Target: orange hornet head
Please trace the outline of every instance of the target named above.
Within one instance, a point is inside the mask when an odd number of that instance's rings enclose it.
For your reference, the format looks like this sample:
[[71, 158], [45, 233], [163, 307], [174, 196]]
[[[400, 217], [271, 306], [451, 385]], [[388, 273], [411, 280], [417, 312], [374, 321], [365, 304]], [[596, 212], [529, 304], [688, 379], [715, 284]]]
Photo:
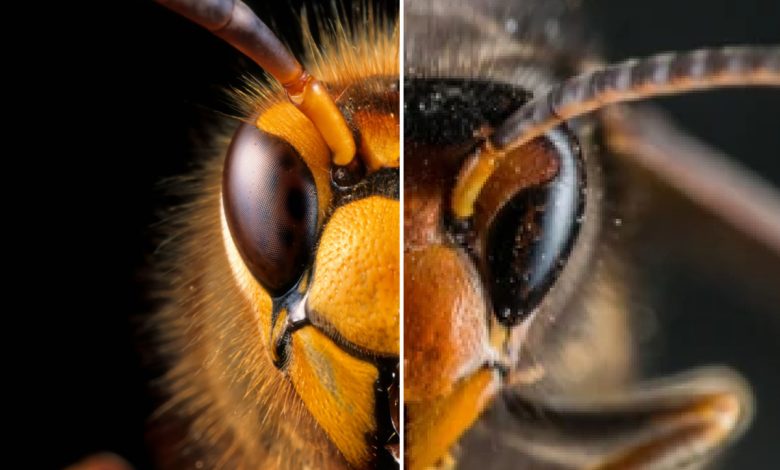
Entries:
[[366, 468], [385, 459], [397, 459], [398, 369], [400, 342], [399, 307], [399, 101], [396, 53], [392, 39], [384, 39], [391, 59], [381, 63], [364, 61], [364, 71], [338, 67], [357, 67], [350, 56], [341, 63], [325, 62], [316, 70], [358, 141], [356, 158], [347, 166], [334, 165], [332, 151], [309, 119], [286, 99], [265, 99], [256, 121], [240, 126], [229, 148], [223, 176], [223, 237], [234, 275], [249, 302], [256, 306], [258, 341], [265, 342], [269, 359], [290, 381], [302, 403], [352, 467]]
[[[250, 88], [239, 93], [252, 117], [238, 127], [226, 153], [217, 210], [208, 204], [189, 222], [200, 232], [188, 249], [181, 279], [196, 278], [179, 293], [179, 316], [172, 312], [173, 321], [187, 320], [187, 332], [200, 341], [185, 341], [189, 354], [179, 363], [196, 369], [196, 379], [179, 372], [172, 385], [178, 400], [191, 403], [192, 432], [215, 453], [225, 448], [219, 467], [241, 468], [230, 456], [242, 454], [244, 465], [283, 468], [352, 466], [361, 469], [398, 461], [399, 290], [400, 276], [398, 29], [369, 11], [357, 20], [360, 29], [340, 23], [320, 35], [319, 44], [308, 51], [315, 62], [304, 68], [242, 0], [157, 0], [204, 27], [245, 54], [279, 82], [276, 87]], [[218, 215], [222, 251], [214, 249], [207, 221]], [[226, 264], [233, 282], [211, 282]], [[315, 43], [310, 33], [304, 41], [311, 46]], [[209, 193], [216, 192], [209, 173]], [[254, 355], [258, 344], [264, 345], [263, 352]], [[201, 352], [211, 360], [197, 361]]]

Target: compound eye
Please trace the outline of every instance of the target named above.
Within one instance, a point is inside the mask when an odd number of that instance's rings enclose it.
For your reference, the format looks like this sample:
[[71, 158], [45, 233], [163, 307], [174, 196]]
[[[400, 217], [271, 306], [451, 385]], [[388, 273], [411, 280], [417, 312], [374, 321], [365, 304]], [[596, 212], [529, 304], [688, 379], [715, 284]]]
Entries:
[[563, 268], [579, 231], [583, 214], [585, 199], [585, 174], [579, 147], [573, 137], [562, 131], [558, 130], [547, 133], [545, 144], [547, 154], [556, 167], [552, 177], [520, 190], [509, 198], [508, 202], [498, 210], [488, 229], [485, 248], [488, 284], [495, 313], [501, 323], [510, 326], [516, 324], [534, 310], [544, 298]]
[[315, 241], [317, 218], [317, 192], [311, 172], [297, 151], [287, 142], [277, 137], [266, 133], [249, 124], [242, 124], [237, 131], [229, 147], [223, 174], [223, 202], [227, 221], [233, 241], [249, 270], [260, 284], [273, 296], [278, 297], [294, 286], [310, 262]]

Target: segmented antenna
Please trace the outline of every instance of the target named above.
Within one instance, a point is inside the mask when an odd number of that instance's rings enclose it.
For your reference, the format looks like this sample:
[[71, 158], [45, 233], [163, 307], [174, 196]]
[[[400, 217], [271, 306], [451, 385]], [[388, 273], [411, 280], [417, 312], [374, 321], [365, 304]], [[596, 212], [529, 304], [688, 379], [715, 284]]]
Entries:
[[780, 86], [780, 47], [732, 47], [721, 49], [701, 50], [685, 53], [670, 53], [639, 60], [632, 60], [572, 78], [553, 87], [550, 91], [531, 100], [505, 120], [469, 158], [460, 171], [452, 196], [451, 206], [455, 217], [466, 218], [473, 214], [475, 202], [482, 188], [507, 153], [538, 137], [567, 120], [598, 110], [608, 105], [654, 97], [722, 87], [743, 86]]
[[274, 34], [254, 13], [242, 0], [155, 0], [160, 4], [183, 16], [207, 29], [249, 57], [282, 84], [291, 102], [312, 121], [333, 153], [333, 162], [338, 165], [348, 165], [353, 159], [356, 152], [356, 146], [352, 133], [343, 116], [326, 90], [314, 77], [310, 76]]

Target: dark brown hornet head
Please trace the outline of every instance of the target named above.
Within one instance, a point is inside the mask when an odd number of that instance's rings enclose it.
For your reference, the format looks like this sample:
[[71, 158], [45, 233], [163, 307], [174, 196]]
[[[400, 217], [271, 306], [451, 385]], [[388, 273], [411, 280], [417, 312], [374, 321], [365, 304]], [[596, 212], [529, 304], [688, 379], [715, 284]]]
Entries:
[[[501, 121], [530, 98], [528, 92], [512, 85], [468, 79], [436, 78], [414, 78], [406, 80], [405, 181], [404, 227], [406, 366], [405, 398], [408, 414], [408, 461], [412, 468], [423, 468], [436, 462], [479, 414], [513, 368], [520, 341], [508, 341], [510, 335], [522, 335], [522, 323], [542, 301], [568, 259], [584, 216], [586, 179], [584, 164], [575, 137], [565, 128], [557, 130], [510, 154], [479, 196], [474, 218], [465, 222], [454, 218], [448, 203], [462, 160], [478, 144], [481, 131]], [[437, 279], [449, 280], [443, 289]], [[435, 433], [437, 438], [433, 444], [428, 436]]]
[[[656, 384], [623, 400], [586, 402], [573, 382], [596, 384], [591, 390], [606, 390], [629, 375], [624, 293], [607, 279], [619, 272], [599, 265], [593, 255], [602, 209], [602, 177], [594, 142], [595, 119], [573, 125], [569, 120], [613, 103], [721, 86], [780, 84], [780, 51], [776, 48], [738, 48], [663, 55], [602, 68], [569, 53], [571, 44], [538, 38], [535, 24], [567, 25], [565, 2], [524, 2], [503, 25], [489, 20], [482, 12], [501, 2], [488, 1], [407, 3], [404, 152], [404, 281], [406, 461], [412, 470], [446, 463], [449, 450], [475, 421], [500, 390], [513, 397], [524, 433], [513, 444], [528, 458], [514, 466], [538, 462], [560, 464], [564, 468], [632, 468], [645, 464], [663, 466], [691, 460], [690, 449], [695, 446], [708, 452], [743, 428], [750, 411], [744, 385], [730, 375], [688, 377], [683, 385]], [[543, 379], [549, 393], [526, 402], [523, 394]], [[615, 437], [606, 422], [626, 421], [625, 434]], [[584, 433], [588, 430], [603, 437], [590, 447]], [[555, 369], [558, 358], [568, 366], [565, 377]], [[527, 28], [523, 43], [512, 34], [519, 28]], [[485, 450], [476, 460], [494, 458]], [[578, 328], [560, 328], [563, 321]], [[664, 429], [649, 423], [670, 423]]]
[[336, 37], [323, 31], [321, 44], [310, 51], [313, 61], [305, 70], [241, 1], [161, 2], [211, 30], [262, 65], [282, 86], [251, 85], [239, 96], [249, 110], [249, 118], [237, 128], [222, 159], [206, 171], [202, 193], [185, 220], [184, 246], [173, 264], [172, 305], [157, 317], [174, 365], [164, 382], [172, 396], [169, 408], [184, 422], [188, 459], [210, 468], [398, 468], [399, 310], [399, 98], [397, 28], [368, 13], [354, 30], [340, 23]]

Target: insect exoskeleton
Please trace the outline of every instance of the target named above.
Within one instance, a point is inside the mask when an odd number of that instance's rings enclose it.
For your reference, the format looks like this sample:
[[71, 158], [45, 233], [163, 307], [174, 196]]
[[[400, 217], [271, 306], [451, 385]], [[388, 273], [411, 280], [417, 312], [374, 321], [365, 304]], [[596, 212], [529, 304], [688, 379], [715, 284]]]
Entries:
[[[535, 311], [569, 259], [585, 213], [586, 170], [578, 144], [568, 128], [555, 131], [508, 156], [501, 169], [478, 198], [476, 214], [468, 223], [453, 219], [447, 203], [453, 179], [462, 161], [462, 152], [475, 146], [480, 127], [493, 125], [529, 98], [527, 92], [518, 87], [484, 80], [418, 77], [406, 79], [405, 181], [405, 303], [405, 405], [407, 409], [407, 461], [411, 468], [424, 468], [440, 460], [461, 433], [471, 425], [503, 384], [520, 379], [516, 366], [528, 323], [522, 323]], [[581, 248], [572, 255], [581, 270], [587, 248]], [[441, 289], [435, 279], [448, 279], [447, 289]], [[592, 228], [583, 235], [590, 242], [593, 236]]]
[[252, 81], [235, 94], [247, 114], [225, 146], [194, 178], [194, 199], [180, 213], [172, 229], [177, 248], [161, 271], [169, 303], [152, 321], [160, 340], [160, 350], [171, 366], [161, 382], [170, 399], [158, 418], [164, 439], [180, 444], [163, 452], [172, 464], [210, 468], [365, 468], [398, 466], [399, 273], [399, 77], [397, 24], [370, 11], [321, 29], [317, 46], [306, 31], [309, 62], [304, 70], [242, 2], [200, 2], [161, 2], [209, 29], [261, 64], [282, 86]]
[[[508, 36], [462, 2], [444, 11], [440, 2], [427, 6], [407, 4], [404, 149], [405, 153], [404, 193], [405, 197], [404, 280], [406, 460], [409, 469], [417, 469], [446, 464], [451, 449], [491, 403], [501, 388], [511, 383], [533, 383], [546, 372], [533, 361], [520, 362], [521, 348], [551, 339], [535, 326], [530, 342], [527, 335], [541, 303], [546, 312], [556, 311], [571, 298], [592, 254], [600, 213], [600, 175], [593, 157], [586, 163], [576, 135], [564, 126], [509, 154], [476, 199], [473, 217], [459, 220], [449, 205], [457, 178], [467, 156], [500, 124], [558, 74], [576, 73], [570, 64], [553, 73], [550, 65], [561, 58], [552, 53], [536, 61], [528, 61], [528, 52], [507, 41]], [[625, 345], [605, 332], [609, 342], [603, 353], [621, 357]], [[602, 329], [621, 331], [620, 316], [607, 314], [600, 319]], [[528, 81], [520, 83], [511, 79], [513, 71]], [[470, 32], [466, 38], [451, 33], [452, 29]], [[500, 465], [487, 450], [481, 457]], [[434, 279], [450, 279], [445, 290]], [[557, 285], [553, 296], [548, 294], [553, 283]]]
[[[578, 51], [575, 36], [544, 36], [545, 24], [577, 30], [571, 8], [576, 2], [527, 0], [514, 8], [499, 1], [406, 2], [405, 22], [404, 179], [404, 387], [406, 463], [412, 470], [465, 462], [466, 468], [676, 468], [700, 465], [745, 429], [752, 413], [750, 392], [742, 379], [726, 369], [704, 369], [659, 381], [632, 382], [632, 344], [628, 313], [630, 304], [615, 249], [603, 240], [607, 220], [614, 220], [609, 205], [621, 205], [608, 192], [609, 152], [647, 154], [650, 143], [620, 127], [619, 119], [607, 113], [573, 120], [611, 104], [721, 86], [780, 86], [780, 47], [729, 48], [660, 55], [610, 66], [598, 65]], [[759, 198], [739, 201], [746, 213], [769, 214]], [[681, 146], [665, 157], [669, 165], [691, 160]], [[777, 224], [763, 243], [777, 239]], [[457, 459], [458, 442], [463, 444], [465, 459]], [[491, 11], [507, 22], [499, 23], [485, 13]], [[613, 145], [623, 136], [633, 145]], [[709, 173], [724, 185], [729, 178]]]

